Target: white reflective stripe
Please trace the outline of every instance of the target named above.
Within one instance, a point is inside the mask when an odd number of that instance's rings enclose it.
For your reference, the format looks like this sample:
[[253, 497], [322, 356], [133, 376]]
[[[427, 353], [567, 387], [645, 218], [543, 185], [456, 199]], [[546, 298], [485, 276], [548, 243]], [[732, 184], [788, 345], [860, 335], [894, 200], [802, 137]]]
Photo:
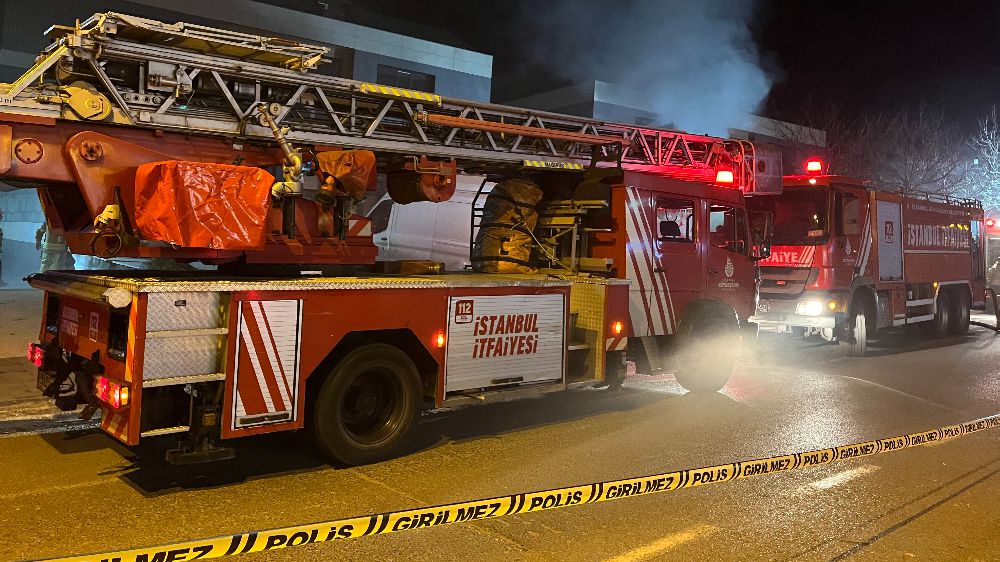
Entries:
[[916, 323], [924, 321], [933, 320], [936, 316], [932, 314], [930, 315], [925, 315], [907, 318], [905, 322], [909, 324], [912, 323]]
[[276, 410], [268, 386], [264, 377], [257, 353], [251, 338], [245, 319], [241, 324], [241, 336], [248, 352], [249, 357], [265, 403], [268, 409], [267, 412], [275, 412]]
[[639, 289], [638, 291], [629, 291], [630, 314], [635, 332], [644, 335], [656, 333], [658, 315], [649, 301], [652, 285], [645, 272], [644, 254], [642, 250], [642, 240], [639, 235], [634, 213], [632, 192], [635, 188], [627, 188], [626, 217], [627, 240], [626, 247], [626, 264], [628, 277], [640, 282], [633, 286]]
[[863, 276], [866, 270], [872, 244], [872, 239], [870, 215], [870, 210], [866, 215], [866, 219], [865, 226], [863, 230], [863, 236], [861, 252], [859, 259], [860, 266], [858, 272], [858, 276]]
[[[629, 246], [637, 257], [638, 274], [641, 278], [645, 287], [644, 302], [649, 311], [652, 322], [652, 335], [660, 335], [672, 332], [668, 310], [664, 310], [663, 303], [659, 297], [661, 291], [659, 282], [655, 277], [653, 270], [656, 266], [653, 255], [649, 247], [653, 239], [648, 229], [648, 223], [643, 225], [642, 220], [647, 218], [644, 213], [637, 189], [631, 188], [627, 189], [628, 200], [628, 226], [632, 227], [629, 232], [630, 242]], [[668, 325], [664, 327], [664, 319]]]
[[906, 324], [906, 320], [904, 319], [896, 319], [898, 320], [893, 320], [892, 325], [895, 326], [901, 326]]
[[906, 307], [917, 306], [921, 306], [935, 303], [935, 299], [931, 298], [930, 299], [910, 300], [906, 301]]
[[236, 409], [235, 409], [237, 417], [242, 417], [246, 415], [245, 408], [241, 399], [238, 392], [236, 394]]
[[939, 286], [950, 285], [965, 285], [969, 284], [969, 280], [959, 280], [955, 281], [944, 281], [938, 282]]
[[[292, 406], [288, 390], [292, 385], [292, 381], [288, 381], [286, 376], [283, 374], [285, 371], [276, 350], [272, 344], [273, 335], [264, 331], [268, 326], [265, 322], [265, 313], [263, 309], [263, 303], [259, 301], [255, 303], [251, 303], [251, 307], [253, 311], [265, 350], [271, 370], [275, 377], [275, 382], [287, 411], [290, 411]], [[282, 376], [282, 380], [277, 379]]]

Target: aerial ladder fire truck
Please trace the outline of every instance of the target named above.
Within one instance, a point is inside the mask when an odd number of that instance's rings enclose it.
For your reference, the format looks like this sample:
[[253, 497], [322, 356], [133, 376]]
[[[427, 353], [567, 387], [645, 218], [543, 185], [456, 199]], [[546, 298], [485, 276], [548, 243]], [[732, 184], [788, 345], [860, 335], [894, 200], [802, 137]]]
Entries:
[[[322, 452], [345, 464], [369, 463], [397, 452], [421, 408], [478, 403], [580, 387], [620, 385], [628, 358], [648, 362], [669, 345], [679, 348], [678, 380], [689, 389], [718, 390], [729, 379], [740, 328], [754, 310], [756, 261], [767, 254], [768, 216], [749, 216], [744, 195], [762, 188], [756, 177], [766, 164], [750, 143], [480, 103], [324, 75], [314, 70], [325, 60], [326, 48], [225, 30], [104, 13], [70, 27], [51, 27], [52, 43], [20, 79], [0, 88], [0, 178], [15, 186], [38, 188], [47, 220], [74, 252], [104, 257], [154, 258], [212, 265], [209, 271], [61, 271], [31, 275], [28, 283], [45, 292], [42, 326], [27, 355], [38, 367], [39, 388], [62, 408], [90, 416], [102, 410], [101, 429], [129, 446], [154, 435], [179, 434], [184, 439], [167, 457], [176, 464], [228, 458], [234, 453], [219, 440], [310, 427]], [[428, 262], [379, 261], [370, 221], [355, 210], [380, 184], [397, 204], [447, 201], [459, 179], [480, 176], [489, 214], [478, 219], [473, 272], [446, 273]]]
[[760, 299], [753, 320], [762, 331], [793, 332], [841, 342], [850, 356], [864, 356], [868, 342], [879, 330], [916, 324], [926, 337], [965, 334], [970, 326], [970, 309], [986, 306], [984, 214], [980, 201], [919, 192], [903, 193], [878, 189], [870, 181], [829, 174], [822, 160], [808, 160], [804, 174], [784, 177], [781, 195], [753, 199], [752, 206], [774, 213], [774, 252], [761, 263]]

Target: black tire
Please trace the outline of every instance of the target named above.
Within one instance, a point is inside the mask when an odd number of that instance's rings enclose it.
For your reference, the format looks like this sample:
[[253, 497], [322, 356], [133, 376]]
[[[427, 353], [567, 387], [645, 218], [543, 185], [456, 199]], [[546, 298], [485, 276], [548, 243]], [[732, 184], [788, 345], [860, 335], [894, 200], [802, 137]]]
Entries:
[[344, 465], [357, 465], [377, 462], [395, 456], [414, 424], [422, 391], [419, 374], [411, 359], [399, 348], [375, 342], [350, 351], [336, 365], [323, 382], [313, 406], [312, 421], [314, 440], [323, 453]]
[[707, 309], [692, 319], [686, 327], [682, 325], [680, 330], [682, 338], [678, 355], [678, 368], [675, 378], [680, 385], [692, 392], [716, 392], [725, 386], [731, 377], [739, 353], [740, 339], [736, 317], [723, 312]]
[[956, 335], [964, 335], [968, 333], [970, 325], [971, 313], [971, 305], [969, 297], [963, 290], [954, 295], [954, 303], [951, 318], [951, 322], [948, 328], [949, 333]]
[[947, 291], [939, 291], [937, 298], [934, 319], [919, 323], [921, 333], [926, 337], [931, 338], [940, 338], [946, 335], [952, 322], [953, 308], [952, 302], [953, 300]]
[[852, 357], [863, 357], [867, 351], [868, 329], [868, 322], [864, 305], [859, 303], [852, 307], [854, 317], [849, 328], [849, 332], [845, 341], [841, 341], [842, 346], [846, 349], [847, 354]]

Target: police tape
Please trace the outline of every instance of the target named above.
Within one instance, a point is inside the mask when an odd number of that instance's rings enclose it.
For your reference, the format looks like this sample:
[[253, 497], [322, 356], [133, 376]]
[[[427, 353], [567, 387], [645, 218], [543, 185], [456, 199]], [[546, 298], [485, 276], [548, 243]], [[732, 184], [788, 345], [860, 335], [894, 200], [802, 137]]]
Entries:
[[296, 526], [234, 534], [215, 538], [121, 551], [51, 559], [45, 562], [176, 562], [224, 557], [346, 539], [476, 521], [651, 494], [816, 466], [934, 443], [1000, 426], [1000, 413], [966, 423], [884, 439], [773, 457], [626, 479], [592, 483], [588, 484], [401, 511], [390, 512]]

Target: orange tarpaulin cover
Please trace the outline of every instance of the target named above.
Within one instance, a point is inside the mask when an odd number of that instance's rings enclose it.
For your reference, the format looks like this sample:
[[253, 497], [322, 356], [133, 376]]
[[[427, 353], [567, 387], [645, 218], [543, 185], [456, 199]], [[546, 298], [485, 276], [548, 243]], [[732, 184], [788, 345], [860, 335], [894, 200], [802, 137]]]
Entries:
[[259, 248], [264, 245], [266, 217], [270, 206], [270, 190], [274, 182], [273, 176], [261, 168], [182, 161], [165, 161], [141, 165], [136, 172], [135, 221], [141, 238], [166, 242], [179, 246], [223, 250], [238, 250]]

